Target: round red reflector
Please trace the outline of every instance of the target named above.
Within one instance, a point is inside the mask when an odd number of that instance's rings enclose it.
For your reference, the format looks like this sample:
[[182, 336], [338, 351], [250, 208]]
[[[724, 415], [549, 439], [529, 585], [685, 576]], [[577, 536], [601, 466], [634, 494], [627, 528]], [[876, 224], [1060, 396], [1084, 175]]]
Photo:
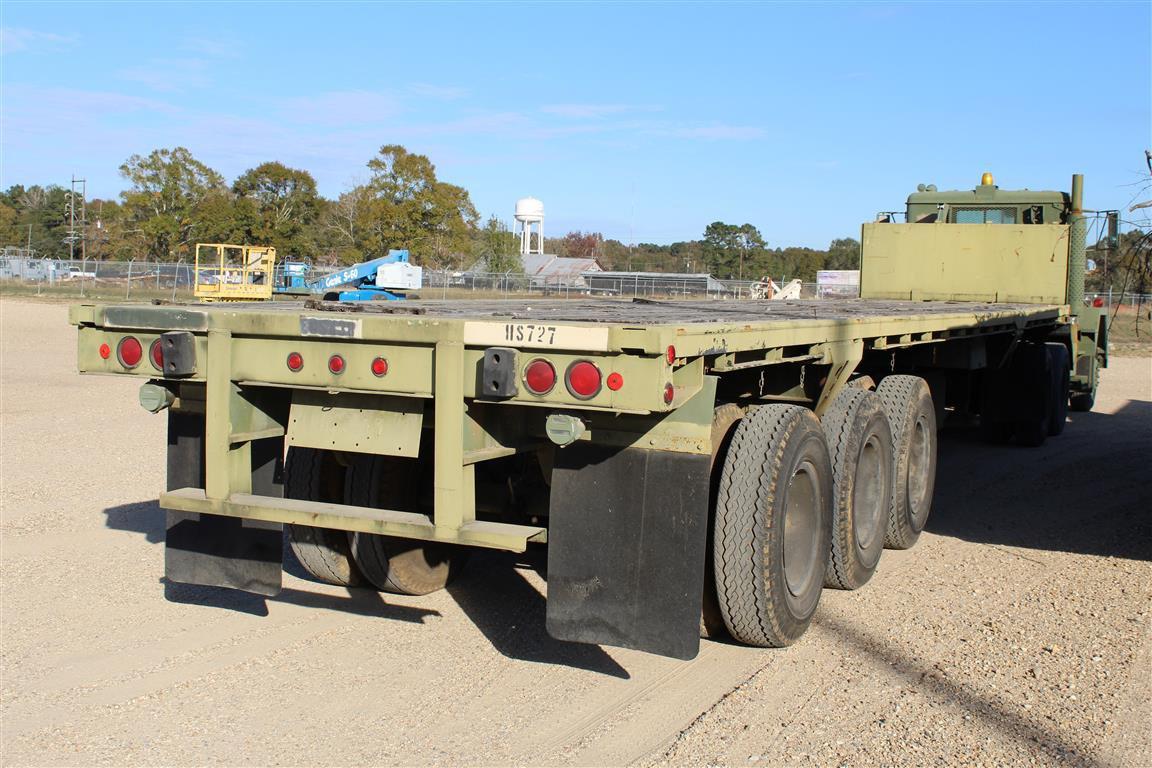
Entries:
[[117, 356], [121, 364], [126, 368], [135, 368], [141, 361], [143, 355], [143, 351], [140, 341], [134, 337], [129, 336], [123, 338], [119, 343], [117, 349]]
[[529, 363], [525, 370], [524, 381], [527, 388], [534, 394], [542, 395], [551, 391], [556, 382], [556, 373], [554, 367], [546, 360], [538, 359]]
[[663, 400], [665, 404], [671, 404], [675, 395], [675, 390], [673, 384], [667, 383], [665, 386], [663, 394]]
[[1093, 308], [1100, 308], [1104, 306], [1104, 299], [1101, 297], [1097, 297], [1093, 299], [1092, 304]]
[[376, 357], [371, 364], [371, 370], [374, 375], [378, 377], [381, 377], [387, 374], [388, 370], [388, 363], [383, 357]]
[[150, 345], [149, 355], [152, 365], [158, 370], [163, 370], [163, 354], [159, 338]]
[[296, 352], [291, 352], [287, 357], [287, 365], [290, 370], [294, 372], [298, 372], [302, 369], [304, 362], [302, 356]]
[[343, 372], [345, 365], [344, 359], [339, 355], [332, 355], [329, 359], [328, 366], [331, 373], [336, 374], [340, 374]]
[[673, 365], [675, 361], [677, 356], [675, 346], [669, 345], [666, 351], [666, 360], [669, 365]]
[[615, 372], [608, 375], [606, 380], [606, 384], [609, 389], [613, 391], [617, 391], [622, 388], [624, 381], [621, 374]]
[[100, 345], [98, 350], [100, 357], [105, 360], [109, 358], [111, 354], [111, 349], [108, 344], [104, 343]]
[[599, 369], [591, 362], [585, 360], [575, 362], [568, 367], [566, 375], [566, 384], [570, 393], [578, 399], [585, 400], [590, 399], [599, 393], [601, 386], [601, 375]]

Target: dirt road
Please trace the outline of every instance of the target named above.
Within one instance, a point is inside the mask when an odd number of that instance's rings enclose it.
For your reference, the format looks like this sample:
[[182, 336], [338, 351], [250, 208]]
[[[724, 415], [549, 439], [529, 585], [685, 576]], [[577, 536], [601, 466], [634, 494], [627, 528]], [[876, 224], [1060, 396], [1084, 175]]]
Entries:
[[1152, 495], [1152, 360], [1119, 359], [1107, 373], [1095, 413], [1075, 414], [1064, 435], [1037, 449], [987, 447], [965, 432], [944, 435], [931, 531], [909, 552], [886, 552], [874, 581], [857, 593], [826, 591], [812, 631], [791, 650], [766, 651], [707, 641], [693, 663], [552, 640], [544, 633], [544, 583], [528, 558], [481, 554], [451, 591], [415, 599], [321, 586], [290, 575], [277, 599], [163, 583], [163, 516], [153, 500], [163, 485], [163, 420], [140, 409], [133, 381], [75, 375], [74, 337], [64, 306], [2, 300], [1, 432], [0, 761], [5, 765], [185, 764], [560, 765], [682, 764], [699, 765], [1046, 764], [1136, 766], [1152, 763]]

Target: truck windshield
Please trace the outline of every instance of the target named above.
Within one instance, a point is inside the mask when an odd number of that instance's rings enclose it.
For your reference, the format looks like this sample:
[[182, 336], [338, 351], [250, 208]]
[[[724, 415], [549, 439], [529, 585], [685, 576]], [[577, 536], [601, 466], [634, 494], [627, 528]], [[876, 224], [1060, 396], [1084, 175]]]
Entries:
[[1007, 207], [966, 207], [952, 209], [953, 223], [974, 223], [1013, 224], [1017, 222], [1016, 209]]

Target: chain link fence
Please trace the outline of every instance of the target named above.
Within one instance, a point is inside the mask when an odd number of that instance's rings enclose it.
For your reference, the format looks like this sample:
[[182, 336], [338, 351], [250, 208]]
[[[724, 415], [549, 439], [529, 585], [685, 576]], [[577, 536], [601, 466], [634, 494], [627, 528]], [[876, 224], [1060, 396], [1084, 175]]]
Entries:
[[[425, 270], [422, 297], [429, 298], [467, 297], [464, 294], [474, 294], [476, 298], [513, 297], [530, 295], [569, 298], [591, 296], [631, 298], [694, 299], [734, 299], [749, 298], [757, 281], [720, 280], [706, 275], [687, 275], [644, 272], [632, 273], [589, 273], [559, 276], [529, 275], [514, 272], [502, 273]], [[816, 297], [816, 283], [804, 283], [801, 298]]]
[[0, 286], [12, 292], [88, 296], [105, 298], [121, 297], [127, 300], [134, 298], [159, 298], [170, 295], [173, 300], [191, 294], [194, 279], [192, 265], [182, 260], [174, 263], [167, 262], [68, 260], [30, 258], [25, 255], [13, 255], [10, 249], [0, 256]]
[[[530, 296], [577, 298], [592, 296], [664, 299], [744, 299], [754, 294], [755, 281], [719, 280], [709, 276], [650, 273], [612, 273], [597, 277], [596, 273], [550, 277], [511, 273], [468, 272], [424, 269], [423, 287], [417, 294], [424, 299], [512, 298]], [[189, 261], [167, 262], [40, 259], [19, 247], [0, 250], [0, 289], [11, 294], [53, 295], [132, 300], [163, 298], [174, 300], [191, 298], [194, 279], [194, 267]], [[1102, 298], [1108, 306], [1152, 304], [1152, 293], [1088, 293], [1088, 299]], [[801, 298], [831, 297], [830, 293], [807, 281], [802, 287]], [[330, 270], [316, 267], [310, 278], [315, 279]], [[856, 294], [837, 291], [834, 298], [851, 298]]]

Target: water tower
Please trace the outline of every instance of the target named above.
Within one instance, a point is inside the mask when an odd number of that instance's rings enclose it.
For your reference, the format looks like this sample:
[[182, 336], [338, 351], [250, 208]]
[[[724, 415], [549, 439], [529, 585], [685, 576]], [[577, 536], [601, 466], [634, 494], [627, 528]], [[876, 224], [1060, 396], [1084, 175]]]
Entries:
[[[543, 204], [540, 200], [530, 197], [517, 200], [515, 208], [515, 220], [520, 224], [520, 236], [521, 240], [520, 253], [522, 257], [533, 253], [544, 254], [543, 222], [544, 216], [544, 209]], [[534, 249], [532, 239], [534, 223], [536, 227], [536, 244]]]

